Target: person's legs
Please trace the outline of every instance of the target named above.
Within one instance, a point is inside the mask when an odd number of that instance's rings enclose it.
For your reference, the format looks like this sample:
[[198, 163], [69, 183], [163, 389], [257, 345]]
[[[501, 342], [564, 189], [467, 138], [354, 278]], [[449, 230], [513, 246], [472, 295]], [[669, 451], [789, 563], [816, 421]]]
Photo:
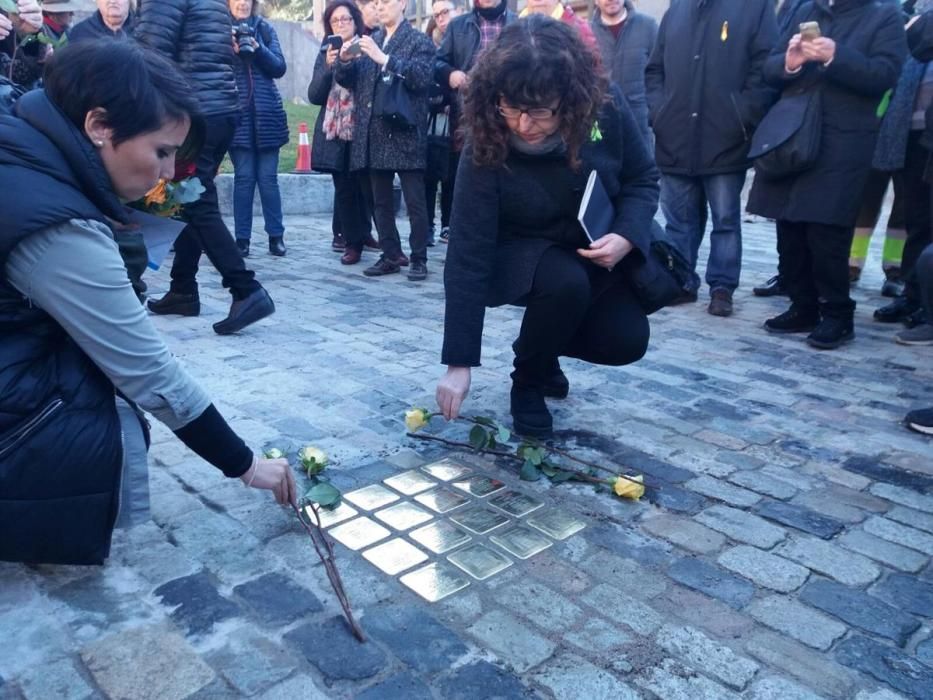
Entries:
[[[449, 228], [453, 206], [455, 181], [460, 159], [460, 152], [451, 150], [450, 156], [448, 180], [444, 185], [442, 197], [442, 221], [441, 242], [449, 242]], [[446, 215], [445, 212], [445, 199], [446, 201]]]
[[691, 279], [685, 291], [695, 294], [700, 286], [700, 280], [696, 273], [697, 253], [704, 233], [706, 221], [706, 203], [701, 179], [671, 175], [662, 175], [660, 183], [660, 205], [666, 221], [666, 235], [670, 242], [677, 247], [689, 262], [693, 271]]
[[783, 286], [792, 300], [788, 310], [765, 321], [763, 326], [767, 332], [778, 334], [808, 332], [814, 329], [819, 321], [818, 295], [812, 276], [812, 264], [807, 243], [807, 223], [778, 220], [776, 224], [777, 234], [777, 247], [779, 256], [778, 271]]
[[817, 290], [822, 321], [806, 340], [810, 345], [822, 349], [833, 349], [854, 337], [853, 317], [856, 304], [849, 295], [848, 258], [852, 242], [853, 228], [811, 223], [807, 227], [807, 242], [810, 253], [813, 282]]
[[252, 149], [244, 148], [230, 148], [230, 156], [234, 169], [233, 203], [234, 223], [234, 232], [237, 240], [250, 241], [253, 219], [253, 209], [254, 195], [257, 179], [257, 152]]
[[742, 251], [741, 226], [741, 194], [747, 174], [742, 172], [703, 177], [702, 181], [706, 199], [709, 203], [712, 219], [712, 229], [710, 235], [710, 251], [706, 273], [706, 281], [711, 291], [723, 289], [731, 294], [738, 287], [741, 269]]
[[921, 255], [933, 240], [933, 220], [931, 220], [931, 194], [930, 187], [923, 179], [924, 170], [929, 152], [922, 147], [919, 141], [922, 132], [912, 132], [909, 139], [904, 169], [895, 174], [895, 183], [898, 194], [903, 200], [904, 226], [907, 232], [901, 265], [901, 273], [906, 282], [904, 296], [912, 302], [919, 303], [921, 299], [920, 285], [914, 271], [915, 266]]
[[920, 294], [927, 324], [933, 326], [933, 244], [928, 245], [920, 256], [914, 268], [914, 273]]
[[373, 213], [383, 256], [391, 260], [399, 258], [402, 254], [401, 244], [395, 221], [393, 197], [392, 193], [394, 176], [393, 171], [377, 170], [370, 170], [369, 175], [372, 189], [373, 207]]
[[435, 227], [435, 220], [437, 193], [439, 184], [438, 180], [432, 177], [425, 176], [424, 181], [424, 185], [426, 209], [429, 231]]
[[342, 224], [345, 247], [345, 251], [340, 260], [345, 264], [353, 264], [359, 261], [360, 255], [363, 248], [363, 237], [359, 221], [361, 217], [358, 204], [358, 184], [355, 174], [344, 171], [332, 173], [332, 178], [334, 186], [334, 200], [335, 212]]
[[279, 159], [279, 149], [266, 149], [257, 152], [257, 179], [266, 232], [270, 238], [281, 238], [284, 234], [282, 203], [277, 174]]
[[412, 263], [418, 262], [424, 264], [427, 260], [428, 221], [427, 210], [424, 198], [424, 173], [420, 169], [410, 171], [402, 171], [398, 173], [410, 223], [410, 234], [409, 241]]
[[872, 170], [862, 195], [861, 207], [857, 216], [853, 241], [850, 251], [848, 264], [851, 269], [850, 276], [853, 282], [857, 280], [865, 264], [872, 236], [880, 217], [883, 202], [890, 180], [890, 173]]

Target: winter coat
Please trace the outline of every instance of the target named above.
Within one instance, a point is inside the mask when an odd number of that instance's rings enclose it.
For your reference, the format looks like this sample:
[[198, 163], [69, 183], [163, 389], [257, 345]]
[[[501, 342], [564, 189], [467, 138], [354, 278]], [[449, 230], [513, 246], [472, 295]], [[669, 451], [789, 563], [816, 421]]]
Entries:
[[[920, 19], [915, 22], [907, 33], [909, 48], [914, 58], [920, 62], [927, 63], [933, 60], [933, 9], [923, 14]], [[929, 150], [933, 151], [933, 104], [926, 111], [926, 127], [921, 143]]]
[[[765, 78], [774, 86], [794, 87], [811, 83], [821, 90], [822, 124], [819, 159], [815, 166], [799, 175], [777, 180], [756, 177], [748, 205], [748, 211], [774, 219], [848, 227], [854, 226], [870, 171], [879, 127], [878, 106], [885, 93], [895, 86], [907, 53], [907, 48], [902, 16], [896, 5], [869, 0], [837, 0], [831, 8], [829, 0], [815, 0], [802, 6], [791, 21], [791, 27], [776, 46], [765, 66]], [[827, 67], [808, 62], [798, 74], [786, 75], [784, 68], [786, 45], [803, 21], [819, 21], [822, 35], [832, 38], [837, 44], [834, 60]]]
[[345, 141], [337, 139], [327, 140], [323, 130], [323, 123], [325, 116], [325, 108], [329, 94], [334, 83], [334, 68], [326, 65], [326, 57], [324, 53], [319, 53], [315, 63], [312, 79], [308, 89], [308, 99], [310, 104], [321, 106], [316, 120], [312, 137], [312, 168], [317, 171], [324, 172], [344, 172], [346, 161], [346, 152], [350, 147], [351, 141]]
[[645, 80], [645, 70], [652, 52], [658, 32], [657, 22], [652, 18], [636, 11], [630, 0], [626, 0], [625, 5], [628, 10], [628, 16], [617, 41], [610, 29], [602, 23], [598, 9], [594, 13], [591, 28], [601, 55], [604, 66], [610, 71], [610, 77], [621, 89], [632, 111], [647, 142], [651, 143], [651, 134], [649, 124]]
[[226, 0], [143, 0], [133, 37], [141, 43], [154, 49], [175, 62], [192, 83], [205, 116], [229, 115], [238, 112], [239, 105], [233, 67], [235, 56], [231, 42], [232, 26]]
[[269, 22], [257, 16], [251, 16], [246, 22], [253, 30], [258, 46], [251, 58], [239, 53], [234, 62], [234, 68], [241, 112], [231, 148], [239, 148], [265, 150], [278, 149], [289, 141], [287, 120], [281, 96], [274, 80], [282, 77], [286, 71], [286, 62], [275, 30]]
[[133, 36], [135, 19], [132, 13], [129, 14], [122, 27], [115, 32], [106, 25], [99, 10], [73, 27], [67, 32], [69, 44], [73, 44], [80, 41], [108, 38], [123, 40]]
[[881, 123], [872, 163], [874, 169], [892, 173], [904, 168], [908, 141], [917, 93], [926, 71], [927, 64], [919, 62], [908, 56]]
[[663, 174], [701, 176], [743, 171], [749, 167], [747, 155], [751, 134], [776, 98], [774, 89], [765, 84], [761, 69], [777, 38], [773, 0], [674, 0], [661, 22], [655, 47], [646, 70], [647, 95], [650, 119], [656, 138], [656, 161]]
[[[407, 170], [421, 170], [425, 168], [427, 143], [428, 91], [433, 82], [432, 70], [435, 48], [430, 38], [414, 28], [406, 21], [402, 21], [392, 36], [382, 49], [390, 58], [385, 71], [365, 55], [346, 63], [337, 62], [334, 79], [352, 91], [354, 100], [354, 136], [351, 147], [350, 168], [354, 171], [365, 169], [402, 171]], [[404, 84], [410, 95], [415, 125], [404, 129], [395, 128], [373, 114], [373, 104], [378, 83], [386, 76], [393, 75], [404, 77]], [[377, 29], [371, 37], [381, 47], [385, 37], [385, 29]]]
[[[620, 90], [614, 85], [597, 123], [601, 138], [586, 143], [580, 151], [581, 167], [573, 172], [563, 150], [542, 155], [527, 155], [511, 150], [504, 164], [496, 169], [474, 165], [469, 142], [464, 150], [456, 178], [449, 250], [445, 267], [446, 312], [442, 364], [461, 366], [479, 366], [485, 307], [516, 303], [530, 291], [541, 255], [555, 244], [572, 250], [589, 244], [576, 217], [588, 177], [595, 168], [615, 207], [616, 218], [611, 229], [627, 237], [636, 248], [630, 255], [632, 265], [647, 256], [652, 238], [652, 224], [658, 202], [658, 172], [637, 127], [637, 123]], [[625, 264], [618, 266], [613, 274], [626, 274]]]

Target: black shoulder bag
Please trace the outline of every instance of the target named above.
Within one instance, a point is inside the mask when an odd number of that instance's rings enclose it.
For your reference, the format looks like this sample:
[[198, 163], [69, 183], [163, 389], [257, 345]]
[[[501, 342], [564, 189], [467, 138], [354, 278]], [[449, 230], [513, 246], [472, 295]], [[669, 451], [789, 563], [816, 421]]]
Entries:
[[804, 172], [815, 165], [820, 154], [822, 122], [821, 91], [819, 84], [812, 84], [805, 87], [786, 91], [767, 113], [753, 135], [749, 155], [757, 174], [766, 179], [781, 179]]
[[663, 239], [661, 229], [657, 221], [652, 221], [652, 240], [649, 254], [643, 263], [632, 265], [628, 279], [635, 295], [646, 314], [650, 314], [670, 304], [683, 295], [690, 280], [692, 269], [688, 261], [675, 246]]
[[415, 127], [415, 115], [411, 97], [404, 83], [404, 76], [395, 73], [385, 72], [379, 77], [373, 103], [373, 115], [382, 118], [392, 129], [409, 129]]

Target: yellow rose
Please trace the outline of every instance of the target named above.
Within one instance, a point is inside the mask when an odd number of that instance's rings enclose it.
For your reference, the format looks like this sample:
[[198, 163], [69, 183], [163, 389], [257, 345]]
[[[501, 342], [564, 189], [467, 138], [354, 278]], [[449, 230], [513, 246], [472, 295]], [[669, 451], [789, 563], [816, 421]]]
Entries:
[[429, 413], [426, 409], [420, 408], [412, 408], [405, 413], [405, 423], [406, 427], [409, 432], [415, 432], [428, 424], [429, 417]]
[[298, 451], [298, 456], [301, 461], [306, 467], [312, 464], [321, 467], [326, 466], [328, 459], [326, 454], [318, 448], [311, 446], [305, 446]]
[[643, 475], [631, 476], [627, 475], [623, 477], [618, 477], [614, 479], [612, 485], [614, 493], [619, 497], [626, 498], [633, 500], [638, 500], [645, 494], [645, 488], [643, 484]]
[[280, 449], [273, 447], [264, 452], [264, 456], [268, 459], [280, 459], [285, 457], [285, 455]]
[[160, 179], [156, 186], [153, 187], [145, 196], [145, 205], [150, 206], [153, 204], [165, 204], [167, 195], [166, 186], [166, 182], [164, 179]]

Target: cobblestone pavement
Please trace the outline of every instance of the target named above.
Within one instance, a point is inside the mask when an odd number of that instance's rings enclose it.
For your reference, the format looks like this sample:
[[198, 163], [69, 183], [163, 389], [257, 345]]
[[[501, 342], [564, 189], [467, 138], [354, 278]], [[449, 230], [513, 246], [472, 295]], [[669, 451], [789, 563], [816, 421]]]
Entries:
[[[644, 475], [651, 486], [641, 503], [619, 502], [584, 486], [519, 482], [515, 473], [481, 461], [483, 471], [586, 520], [584, 531], [436, 604], [428, 604], [353, 551], [336, 547], [351, 600], [371, 641], [361, 646], [351, 639], [318, 561], [291, 514], [198, 460], [161, 426], [155, 427], [150, 476], [153, 522], [115, 536], [111, 560], [102, 568], [0, 565], [0, 698], [405, 698], [727, 698], [768, 699], [933, 697], [933, 443], [899, 424], [907, 409], [933, 404], [931, 348], [904, 348], [892, 342], [896, 328], [873, 323], [869, 312], [881, 303], [877, 245], [858, 291], [857, 341], [834, 353], [810, 351], [799, 337], [768, 337], [759, 326], [785, 302], [751, 297], [750, 287], [773, 273], [773, 227], [746, 225], [746, 266], [734, 318], [712, 319], [701, 303], [662, 311], [652, 318], [652, 344], [645, 360], [629, 368], [602, 368], [566, 361], [571, 397], [552, 404], [562, 444]], [[209, 326], [225, 314], [228, 298], [212, 270], [201, 271], [203, 316], [192, 319], [154, 319], [172, 348], [212, 394], [219, 408], [253, 446], [315, 444], [332, 455], [334, 479], [344, 490], [372, 483], [445, 454], [404, 437], [400, 416], [408, 406], [432, 404], [442, 330], [442, 245], [432, 250], [428, 283], [366, 279], [329, 250], [329, 219], [290, 221], [288, 258], [271, 258], [257, 237], [251, 262], [280, 309], [273, 318], [235, 337], [216, 337]], [[517, 309], [489, 312], [484, 366], [475, 373], [471, 409], [506, 418], [511, 341], [517, 330]], [[164, 269], [149, 280], [156, 295], [168, 285]]]

